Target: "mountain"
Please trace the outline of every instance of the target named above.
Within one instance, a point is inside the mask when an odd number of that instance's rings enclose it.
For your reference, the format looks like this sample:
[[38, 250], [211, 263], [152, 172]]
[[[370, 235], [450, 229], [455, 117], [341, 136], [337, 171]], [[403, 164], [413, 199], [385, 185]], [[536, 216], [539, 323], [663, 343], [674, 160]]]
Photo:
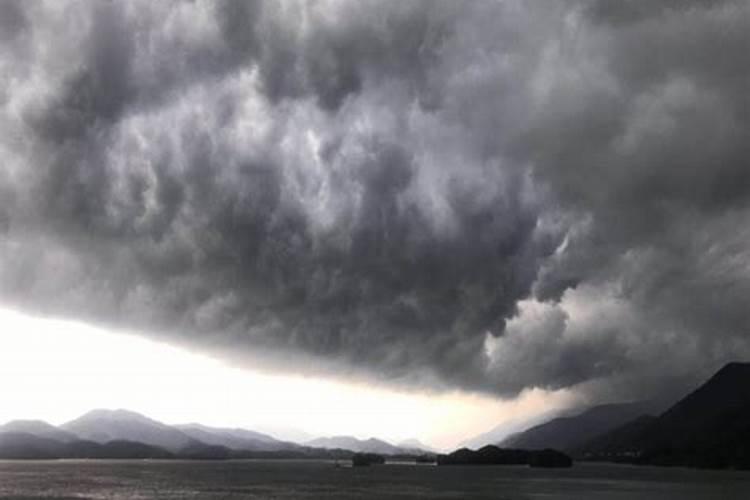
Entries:
[[15, 420], [0, 426], [0, 433], [17, 433], [28, 434], [43, 438], [51, 439], [62, 442], [69, 442], [80, 439], [74, 433], [65, 431], [40, 420]]
[[174, 458], [173, 454], [161, 448], [131, 441], [119, 440], [111, 441], [104, 444], [96, 443], [92, 441], [78, 440], [63, 442], [49, 438], [45, 438], [22, 432], [1, 432], [0, 437], [0, 458], [11, 459], [46, 459], [69, 458], [122, 458], [126, 459], [143, 458]]
[[[12, 421], [0, 427], [0, 459], [46, 459], [69, 458], [92, 459], [102, 458], [113, 459], [161, 459], [168, 458], [191, 459], [304, 459], [308, 458], [325, 459], [349, 459], [354, 452], [341, 449], [316, 448], [278, 440], [268, 435], [244, 429], [215, 428], [196, 424], [173, 427], [128, 410], [94, 410], [58, 428], [41, 421]], [[372, 439], [365, 441], [357, 441], [359, 448], [396, 454], [404, 451], [385, 442]]]
[[657, 420], [656, 416], [642, 415], [614, 429], [597, 436], [583, 444], [579, 445], [573, 453], [577, 458], [621, 462], [629, 462], [639, 455], [641, 446], [637, 444], [640, 435]]
[[750, 469], [750, 363], [730, 363], [720, 370], [704, 384], [656, 418], [633, 420], [625, 425], [599, 436], [583, 446], [579, 453], [588, 458], [611, 460], [629, 460], [637, 463], [661, 465], [680, 465], [717, 468], [729, 467]]
[[399, 442], [397, 446], [403, 450], [416, 451], [430, 453], [437, 453], [437, 450], [423, 443], [417, 439], [412, 438]]
[[273, 437], [273, 438], [281, 441], [290, 442], [297, 444], [302, 444], [314, 439], [316, 436], [296, 428], [282, 425], [273, 425], [265, 424], [258, 427], [259, 431]]
[[231, 436], [237, 439], [246, 439], [270, 443], [281, 442], [268, 434], [240, 428], [220, 428], [207, 426], [195, 423], [175, 425], [175, 427], [184, 431], [187, 430], [200, 430], [211, 433], [216, 434]]
[[463, 448], [476, 449], [492, 444], [500, 443], [508, 437], [548, 421], [554, 418], [562, 416], [563, 412], [557, 410], [546, 412], [530, 418], [520, 419], [513, 419], [500, 424], [490, 430], [461, 442], [459, 446]]
[[595, 406], [575, 416], [555, 418], [549, 421], [508, 437], [499, 444], [503, 447], [508, 448], [537, 449], [552, 448], [565, 451], [575, 450], [583, 444], [597, 436], [616, 428], [638, 416], [648, 413], [653, 403], [635, 402], [637, 403], [611, 404]]
[[91, 411], [80, 417], [61, 426], [63, 430], [73, 433], [84, 439], [100, 443], [104, 443], [115, 440], [124, 440], [137, 442], [166, 449], [175, 452], [192, 445], [198, 444], [197, 440], [182, 431], [134, 412], [123, 410], [104, 410], [100, 409]]
[[350, 459], [353, 452], [338, 450], [325, 450], [317, 448], [302, 448], [294, 450], [262, 451], [240, 450], [232, 450], [226, 447], [195, 442], [183, 448], [178, 452], [171, 452], [163, 448], [139, 442], [124, 440], [114, 440], [103, 443], [85, 440], [77, 440], [66, 443], [25, 433], [4, 432], [0, 434], [0, 459], [59, 459], [63, 458], [84, 459], [176, 459], [222, 460], [229, 459], [329, 459]]
[[175, 427], [195, 440], [211, 445], [220, 446], [235, 450], [254, 450], [267, 451], [286, 450], [300, 448], [297, 444], [278, 440], [266, 434], [248, 430], [236, 428], [215, 428], [206, 426], [199, 424], [193, 423], [191, 424], [179, 425]]
[[362, 440], [348, 436], [335, 436], [333, 437], [324, 437], [315, 439], [306, 443], [307, 446], [328, 449], [342, 449], [362, 453], [374, 453], [379, 454], [394, 455], [407, 453], [407, 451], [384, 441], [373, 438]]
[[65, 444], [59, 441], [53, 439], [36, 436], [28, 433], [20, 432], [2, 432], [0, 435], [0, 458], [7, 459], [27, 459], [36, 458], [46, 459], [59, 458], [64, 452]]
[[236, 428], [216, 428], [195, 423], [176, 426], [168, 425], [131, 411], [98, 409], [91, 411], [57, 428], [42, 421], [17, 420], [0, 426], [0, 458], [17, 459], [94, 458], [163, 458], [200, 459], [295, 458], [349, 459], [356, 452], [389, 455], [424, 455], [430, 448], [416, 440], [409, 440], [402, 448], [374, 438], [364, 440], [343, 436], [315, 439], [304, 445], [278, 440], [269, 435], [249, 430]]
[[152, 459], [175, 458], [173, 454], [163, 448], [143, 443], [126, 440], [114, 440], [103, 444], [86, 441], [76, 441], [67, 445], [65, 457], [95, 458], [118, 459], [140, 459], [147, 458]]
[[680, 432], [704, 431], [707, 424], [713, 424], [729, 415], [742, 414], [747, 411], [750, 403], [750, 363], [729, 363], [721, 369], [703, 385], [681, 400], [659, 417], [659, 425], [668, 424], [673, 430], [670, 435]]

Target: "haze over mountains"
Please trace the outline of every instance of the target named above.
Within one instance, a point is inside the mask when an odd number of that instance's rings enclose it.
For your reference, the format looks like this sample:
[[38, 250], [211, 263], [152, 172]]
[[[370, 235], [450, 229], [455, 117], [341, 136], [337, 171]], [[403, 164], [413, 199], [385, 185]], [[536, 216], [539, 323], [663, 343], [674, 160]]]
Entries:
[[730, 363], [720, 370], [704, 384], [657, 417], [642, 416], [612, 430], [581, 446], [577, 454], [591, 459], [624, 461], [660, 465], [680, 465], [721, 468], [725, 467], [750, 468], [750, 363]]
[[210, 445], [223, 446], [232, 449], [244, 449], [270, 451], [301, 448], [298, 444], [286, 441], [278, 440], [266, 434], [244, 429], [236, 428], [231, 429], [225, 428], [215, 428], [194, 423], [174, 426], [178, 429], [193, 439]]
[[571, 451], [581, 443], [586, 441], [615, 428], [641, 415], [652, 412], [656, 406], [652, 403], [641, 402], [598, 405], [577, 415], [558, 417], [509, 436], [500, 442], [501, 446], [511, 448], [538, 449], [551, 448], [567, 451]]
[[78, 435], [61, 429], [39, 420], [15, 420], [0, 426], [0, 433], [17, 433], [30, 434], [41, 438], [50, 439], [62, 442], [68, 442], [80, 439]]
[[104, 443], [115, 440], [130, 440], [164, 448], [170, 451], [178, 451], [197, 442], [196, 440], [180, 430], [146, 417], [137, 413], [125, 410], [99, 410], [89, 412], [70, 422], [63, 424], [61, 428], [75, 434], [80, 438], [100, 443]]
[[425, 451], [430, 452], [436, 452], [437, 450], [430, 446], [423, 443], [417, 439], [411, 439], [403, 440], [396, 445], [403, 449], [412, 449]]
[[567, 452], [580, 459], [659, 465], [676, 465], [718, 468], [750, 468], [750, 363], [731, 363], [726, 365], [705, 383], [663, 412], [658, 402], [646, 402], [600, 405], [573, 416], [558, 417], [510, 436], [500, 442], [499, 446], [506, 448], [541, 449], [552, 448]]
[[27, 420], [16, 420], [0, 426], [0, 457], [11, 458], [47, 458], [70, 457], [113, 458], [167, 458], [171, 456], [185, 458], [242, 458], [257, 453], [275, 456], [326, 456], [337, 457], [343, 453], [368, 452], [392, 455], [421, 454], [430, 449], [425, 446], [398, 447], [382, 440], [373, 438], [362, 440], [346, 436], [315, 439], [304, 445], [276, 439], [272, 436], [251, 430], [236, 428], [217, 428], [195, 423], [171, 426], [152, 419], [138, 413], [122, 409], [114, 410], [97, 409], [89, 412], [76, 419], [57, 427], [41, 421]]
[[[507, 437], [497, 445], [509, 451], [555, 449], [585, 460], [600, 460], [660, 465], [679, 465], [719, 468], [750, 468], [750, 363], [729, 363], [704, 384], [663, 412], [658, 411], [659, 404], [638, 402], [595, 406], [577, 415], [557, 417]], [[269, 435], [245, 429], [211, 427], [195, 423], [171, 426], [128, 410], [94, 410], [59, 427], [37, 420], [16, 420], [0, 426], [0, 458], [251, 458], [256, 457], [287, 458], [351, 458], [353, 453], [374, 453], [384, 455], [416, 456], [435, 451], [417, 440], [406, 440], [397, 446], [376, 438], [362, 440], [349, 436], [320, 437], [301, 444], [279, 440]], [[463, 448], [451, 455], [472, 455], [469, 449]], [[500, 450], [495, 447], [479, 449]]]
[[502, 423], [487, 431], [463, 441], [459, 446], [474, 449], [478, 449], [488, 445], [494, 445], [500, 443], [508, 437], [519, 433], [534, 426], [541, 424], [559, 416], [567, 412], [555, 411], [541, 413], [530, 418], [518, 419], [513, 419]]
[[306, 443], [309, 446], [317, 448], [330, 449], [345, 449], [360, 453], [372, 453], [389, 455], [406, 454], [417, 454], [434, 451], [418, 442], [412, 441], [406, 446], [402, 445], [396, 446], [382, 440], [374, 438], [363, 440], [348, 436], [334, 436], [332, 437], [323, 437], [312, 440]]

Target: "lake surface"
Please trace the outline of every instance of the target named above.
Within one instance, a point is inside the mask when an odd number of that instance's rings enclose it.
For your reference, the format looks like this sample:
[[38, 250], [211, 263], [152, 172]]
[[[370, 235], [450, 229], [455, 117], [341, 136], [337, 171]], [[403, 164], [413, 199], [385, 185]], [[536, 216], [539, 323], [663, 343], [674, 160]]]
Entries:
[[462, 499], [466, 498], [572, 500], [664, 499], [687, 500], [709, 499], [750, 500], [750, 472], [712, 471], [591, 464], [578, 464], [570, 470], [542, 470], [523, 467], [481, 466], [438, 467], [427, 465], [388, 465], [363, 468], [334, 467], [333, 463], [324, 461], [264, 461], [260, 460], [213, 462], [189, 461], [0, 461], [0, 498], [30, 499], [35, 498], [64, 499], [146, 499], [155, 498], [178, 499], [321, 499], [396, 499], [419, 498]]

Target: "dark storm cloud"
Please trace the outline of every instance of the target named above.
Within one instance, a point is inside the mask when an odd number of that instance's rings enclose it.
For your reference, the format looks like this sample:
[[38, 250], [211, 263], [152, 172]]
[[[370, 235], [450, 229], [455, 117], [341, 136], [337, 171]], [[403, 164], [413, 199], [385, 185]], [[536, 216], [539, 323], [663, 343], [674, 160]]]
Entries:
[[529, 387], [576, 387], [593, 395], [629, 395], [646, 380], [658, 390], [675, 388], [748, 349], [743, 328], [750, 319], [742, 302], [748, 290], [748, 133], [747, 6], [738, 2], [651, 3], [582, 1], [546, 5], [523, 2], [228, 2], [3, 4], [1, 71], [3, 86], [0, 126], [0, 292], [4, 303], [43, 313], [71, 316], [143, 332], [257, 366], [360, 377], [413, 386], [478, 390], [510, 395]]
[[[742, 27], [750, 18], [747, 5], [740, 2], [701, 3], [624, 3], [591, 2], [582, 12], [592, 44], [571, 44], [569, 53], [560, 53], [569, 72], [586, 74], [593, 70], [583, 56], [602, 61], [598, 77], [578, 81], [575, 87], [557, 81], [549, 91], [542, 114], [523, 140], [537, 176], [554, 186], [561, 201], [586, 216], [585, 231], [570, 233], [570, 243], [549, 269], [543, 270], [536, 286], [550, 297], [565, 290], [571, 280], [595, 286], [626, 303], [636, 324], [603, 326], [597, 335], [585, 335], [586, 342], [601, 342], [589, 371], [578, 379], [591, 379], [598, 364], [607, 374], [630, 380], [632, 394], [647, 377], [655, 385], [663, 373], [672, 384], [675, 373], [706, 373], [728, 358], [748, 356], [746, 324], [750, 319], [741, 303], [748, 290], [747, 204], [750, 193], [750, 172], [746, 163], [750, 127], [747, 94], [742, 90], [750, 81], [743, 55], [750, 39]], [[614, 341], [620, 345], [615, 348], [606, 345]]]
[[24, 31], [27, 26], [26, 18], [20, 1], [10, 0], [0, 5], [0, 40], [6, 43], [13, 40], [17, 34]]

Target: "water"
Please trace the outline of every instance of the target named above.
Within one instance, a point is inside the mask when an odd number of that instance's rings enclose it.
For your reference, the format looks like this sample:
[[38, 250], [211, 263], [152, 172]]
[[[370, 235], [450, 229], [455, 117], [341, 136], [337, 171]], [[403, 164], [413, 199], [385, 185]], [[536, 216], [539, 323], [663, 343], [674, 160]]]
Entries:
[[578, 464], [570, 470], [545, 470], [516, 467], [473, 466], [447, 467], [404, 465], [389, 465], [364, 468], [337, 468], [329, 461], [239, 461], [217, 462], [182, 461], [64, 461], [0, 461], [0, 498], [33, 499], [147, 499], [152, 498], [181, 499], [322, 499], [395, 499], [418, 498], [461, 499], [466, 498], [572, 500], [605, 499], [609, 500], [628, 499], [690, 500], [707, 499], [750, 499], [750, 472], [710, 471], [589, 464]]

